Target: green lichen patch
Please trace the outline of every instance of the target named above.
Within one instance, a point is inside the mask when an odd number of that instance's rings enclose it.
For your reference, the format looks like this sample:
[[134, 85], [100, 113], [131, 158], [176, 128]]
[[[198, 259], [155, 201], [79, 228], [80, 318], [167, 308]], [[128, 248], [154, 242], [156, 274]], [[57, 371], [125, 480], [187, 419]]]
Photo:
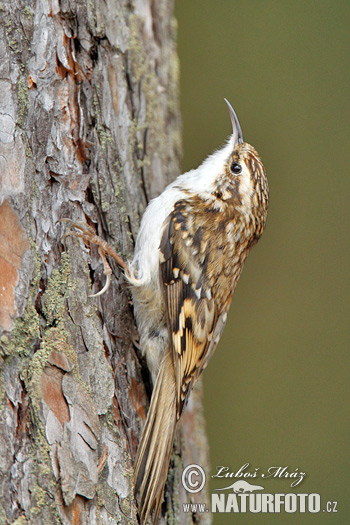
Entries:
[[15, 354], [20, 354], [28, 357], [31, 353], [33, 344], [40, 334], [39, 329], [39, 320], [38, 315], [32, 303], [29, 301], [23, 316], [23, 317], [15, 319], [15, 324], [10, 336], [4, 334], [0, 339], [0, 348], [3, 356], [7, 356]]
[[47, 363], [50, 352], [50, 349], [42, 343], [38, 351], [34, 355], [30, 362], [29, 366], [22, 374], [27, 392], [29, 393], [34, 411], [32, 419], [35, 427], [39, 434], [45, 435], [40, 420], [40, 403], [42, 398], [41, 385], [41, 378], [42, 372]]
[[49, 504], [50, 502], [47, 494], [45, 490], [42, 489], [39, 485], [35, 484], [31, 492], [34, 498], [34, 505], [30, 508], [30, 512], [32, 516], [36, 516], [41, 512], [42, 508]]
[[48, 282], [46, 290], [41, 299], [42, 312], [47, 322], [46, 326], [43, 326], [41, 330], [41, 340], [40, 347], [31, 358], [29, 367], [21, 373], [25, 383], [26, 389], [30, 396], [32, 411], [32, 420], [36, 433], [36, 439], [42, 446], [43, 442], [47, 445], [45, 434], [41, 419], [41, 402], [42, 398], [41, 381], [43, 370], [48, 364], [48, 358], [53, 350], [65, 353], [71, 362], [75, 365], [76, 359], [76, 355], [74, 351], [67, 342], [67, 334], [65, 330], [66, 302], [69, 293], [74, 287], [71, 278], [71, 263], [68, 254], [64, 253], [61, 259], [61, 264], [53, 270], [52, 274]]
[[97, 127], [97, 131], [99, 138], [100, 143], [103, 150], [106, 151], [108, 144], [113, 144], [113, 139], [110, 131], [108, 128], [104, 128], [101, 125]]
[[20, 128], [24, 129], [29, 107], [29, 101], [28, 88], [25, 82], [24, 75], [22, 74], [18, 82], [17, 87], [18, 109], [17, 124]]
[[30, 487], [31, 501], [31, 505], [27, 515], [28, 519], [28, 523], [61, 523], [58, 517], [57, 510], [52, 504], [53, 495], [57, 492], [57, 483], [53, 475], [49, 453], [49, 447], [47, 443], [39, 443], [36, 441], [33, 445], [30, 454], [33, 458], [32, 469], [33, 479], [38, 480]]
[[66, 300], [70, 291], [74, 288], [74, 284], [70, 278], [71, 272], [71, 263], [69, 255], [67, 253], [63, 253], [60, 266], [54, 269], [48, 283], [46, 290], [41, 299], [42, 311], [49, 325], [58, 326], [63, 328]]
[[77, 355], [74, 349], [67, 343], [67, 339], [65, 331], [61, 330], [60, 327], [52, 327], [44, 332], [43, 340], [43, 344], [48, 353], [48, 357], [52, 351], [61, 352], [67, 356], [70, 363], [75, 366], [77, 362]]
[[30, 19], [32, 19], [34, 15], [33, 11], [30, 6], [25, 6], [21, 11], [22, 15]]

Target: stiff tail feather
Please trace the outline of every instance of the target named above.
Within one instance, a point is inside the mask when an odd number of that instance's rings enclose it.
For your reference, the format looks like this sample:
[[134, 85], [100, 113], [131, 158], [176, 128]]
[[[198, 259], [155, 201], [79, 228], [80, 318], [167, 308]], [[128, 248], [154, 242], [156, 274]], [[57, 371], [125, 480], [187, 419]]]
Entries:
[[139, 512], [141, 523], [146, 523], [150, 514], [154, 509], [154, 522], [157, 523], [162, 503], [164, 489], [167, 478], [170, 459], [173, 447], [174, 435], [177, 420], [176, 409], [176, 391], [174, 371], [171, 356], [167, 353], [163, 360], [152, 395], [151, 402], [138, 450], [135, 465], [135, 494], [139, 493]]

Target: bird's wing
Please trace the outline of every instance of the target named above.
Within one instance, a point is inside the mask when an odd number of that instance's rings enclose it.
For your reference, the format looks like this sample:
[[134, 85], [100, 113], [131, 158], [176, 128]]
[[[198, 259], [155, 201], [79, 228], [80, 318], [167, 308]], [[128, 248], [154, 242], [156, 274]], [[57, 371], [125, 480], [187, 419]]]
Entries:
[[[203, 238], [199, 235], [195, 236], [182, 212], [181, 200], [175, 206], [174, 210], [165, 221], [160, 246], [160, 279], [164, 294], [167, 309], [169, 338], [172, 349], [177, 391], [177, 413], [179, 418], [192, 387], [214, 351], [223, 329], [226, 319], [226, 313], [220, 314], [212, 294], [210, 283], [206, 277], [206, 266], [208, 258], [206, 253], [202, 254], [199, 244], [203, 244]], [[201, 238], [201, 243], [196, 242]], [[206, 242], [206, 248], [210, 248]]]

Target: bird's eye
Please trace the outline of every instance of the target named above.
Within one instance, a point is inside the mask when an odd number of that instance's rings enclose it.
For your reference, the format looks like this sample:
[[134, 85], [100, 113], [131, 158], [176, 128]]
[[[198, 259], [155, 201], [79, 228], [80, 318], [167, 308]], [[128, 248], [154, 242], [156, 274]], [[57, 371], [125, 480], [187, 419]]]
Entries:
[[230, 167], [230, 171], [235, 174], [237, 174], [241, 173], [242, 169], [242, 167], [239, 163], [233, 162]]

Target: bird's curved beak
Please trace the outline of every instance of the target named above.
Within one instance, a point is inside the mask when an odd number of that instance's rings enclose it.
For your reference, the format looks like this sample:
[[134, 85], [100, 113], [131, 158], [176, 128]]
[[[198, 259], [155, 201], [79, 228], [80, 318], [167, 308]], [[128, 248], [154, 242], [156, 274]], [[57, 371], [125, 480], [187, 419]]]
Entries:
[[232, 126], [234, 141], [234, 145], [236, 145], [240, 143], [243, 143], [243, 135], [239, 121], [237, 116], [234, 110], [229, 102], [226, 98], [224, 98], [229, 110]]

